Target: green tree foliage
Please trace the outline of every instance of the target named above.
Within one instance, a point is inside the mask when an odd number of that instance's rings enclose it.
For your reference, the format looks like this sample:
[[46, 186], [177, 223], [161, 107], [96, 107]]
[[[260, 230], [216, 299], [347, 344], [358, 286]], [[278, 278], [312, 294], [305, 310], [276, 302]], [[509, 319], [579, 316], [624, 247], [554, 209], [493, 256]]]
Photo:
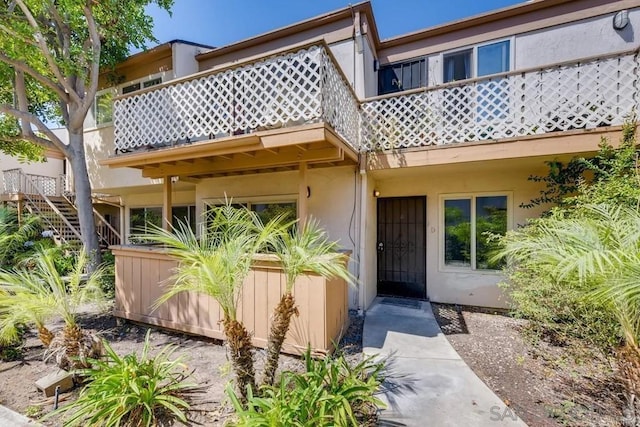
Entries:
[[35, 243], [41, 236], [42, 229], [39, 217], [24, 213], [20, 221], [17, 209], [8, 206], [6, 207], [0, 207], [0, 268], [7, 269], [14, 266], [19, 259], [26, 253], [30, 252]]
[[638, 159], [638, 149], [636, 145], [636, 128], [635, 115], [628, 119], [623, 128], [621, 141], [617, 148], [612, 146], [609, 141], [603, 138], [600, 144], [598, 153], [593, 158], [575, 157], [565, 164], [558, 161], [547, 162], [549, 169], [547, 176], [530, 176], [529, 180], [536, 182], [544, 183], [545, 187], [536, 198], [520, 207], [529, 208], [541, 205], [556, 206], [570, 208], [578, 207], [582, 204], [608, 202], [630, 206], [636, 206], [640, 197], [640, 188], [636, 171]]
[[[0, 150], [9, 154], [20, 154], [29, 159], [34, 159], [43, 154], [31, 145], [60, 150], [69, 161], [73, 173], [81, 234], [85, 248], [92, 254], [94, 267], [99, 261], [99, 247], [91, 204], [91, 191], [85, 158], [83, 124], [97, 92], [100, 72], [114, 66], [126, 58], [131, 47], [144, 48], [147, 41], [153, 41], [153, 20], [144, 12], [148, 4], [156, 4], [167, 11], [172, 6], [173, 0], [7, 0], [0, 3]], [[69, 140], [64, 142], [45, 125], [56, 121], [67, 128]]]
[[528, 269], [549, 274], [547, 285], [554, 285], [558, 293], [551, 300], [567, 303], [583, 303], [582, 313], [585, 318], [567, 319], [571, 323], [585, 324], [589, 328], [602, 324], [602, 320], [593, 318], [593, 311], [597, 312], [617, 326], [610, 337], [605, 337], [604, 343], [612, 345], [618, 357], [619, 372], [627, 390], [627, 412], [635, 419], [640, 413], [634, 399], [640, 392], [640, 211], [636, 208], [607, 204], [593, 205], [589, 204], [580, 206], [580, 214], [566, 217], [556, 215], [545, 218], [536, 224], [534, 232], [523, 230], [510, 233], [505, 239], [504, 253], [513, 262]]
[[[558, 206], [553, 207], [541, 218], [531, 220], [525, 227], [508, 233], [501, 243], [506, 246], [502, 254], [513, 253], [513, 261], [507, 269], [509, 280], [506, 286], [515, 304], [515, 309], [518, 314], [531, 320], [530, 325], [534, 332], [564, 342], [577, 338], [597, 345], [607, 351], [616, 347], [621, 338], [616, 317], [608, 303], [587, 298], [588, 293], [592, 290], [592, 282], [578, 280], [569, 276], [558, 276], [556, 267], [539, 261], [537, 256], [517, 256], [516, 248], [521, 245], [537, 242], [552, 229], [556, 229], [564, 224], [572, 224], [576, 233], [584, 233], [584, 227], [577, 226], [602, 217], [594, 211], [593, 205], [617, 206], [637, 210], [640, 193], [637, 168], [637, 147], [635, 141], [635, 123], [630, 121], [624, 125], [620, 146], [616, 149], [606, 141], [601, 142], [599, 152], [591, 159], [575, 158], [566, 167], [552, 164], [546, 182], [547, 186], [538, 199], [531, 200], [531, 206], [552, 201], [559, 201]], [[603, 246], [592, 246], [594, 252]], [[558, 196], [559, 200], [553, 199], [550, 195]], [[578, 234], [578, 239], [587, 237]], [[559, 181], [554, 177], [563, 177]]]

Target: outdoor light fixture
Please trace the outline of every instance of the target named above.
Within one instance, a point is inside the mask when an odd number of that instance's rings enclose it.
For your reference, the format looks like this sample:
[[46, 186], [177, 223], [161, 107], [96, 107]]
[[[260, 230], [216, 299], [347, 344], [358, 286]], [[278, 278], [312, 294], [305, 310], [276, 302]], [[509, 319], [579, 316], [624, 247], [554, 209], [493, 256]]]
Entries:
[[379, 197], [380, 195], [380, 194], [379, 190], [375, 189], [373, 191], [373, 197]]
[[613, 17], [613, 28], [616, 30], [621, 30], [625, 28], [629, 23], [629, 19], [628, 10], [621, 10], [616, 13]]
[[379, 63], [378, 59], [374, 59], [373, 62], [373, 70], [374, 72], [379, 70]]

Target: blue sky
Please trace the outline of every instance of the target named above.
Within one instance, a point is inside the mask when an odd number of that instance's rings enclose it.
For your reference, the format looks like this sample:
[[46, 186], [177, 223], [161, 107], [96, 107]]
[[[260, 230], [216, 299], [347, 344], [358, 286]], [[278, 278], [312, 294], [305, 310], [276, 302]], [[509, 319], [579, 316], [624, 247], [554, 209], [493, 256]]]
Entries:
[[[180, 39], [218, 46], [224, 45], [347, 6], [358, 1], [337, 0], [174, 0], [173, 17], [153, 6], [147, 10], [154, 17], [156, 38], [162, 43], [174, 39]], [[522, 0], [373, 0], [372, 4], [380, 35], [383, 39], [522, 2]]]

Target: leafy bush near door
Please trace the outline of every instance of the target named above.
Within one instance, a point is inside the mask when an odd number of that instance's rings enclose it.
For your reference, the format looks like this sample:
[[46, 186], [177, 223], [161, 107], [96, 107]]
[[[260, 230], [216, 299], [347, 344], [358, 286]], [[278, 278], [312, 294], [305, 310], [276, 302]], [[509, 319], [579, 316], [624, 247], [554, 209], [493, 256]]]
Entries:
[[622, 144], [616, 149], [603, 143], [596, 160], [583, 160], [586, 169], [594, 175], [591, 181], [578, 181], [576, 194], [564, 197], [560, 205], [550, 210], [546, 216], [532, 221], [521, 229], [510, 231], [501, 241], [504, 246], [501, 255], [509, 260], [510, 267], [507, 271], [511, 296], [516, 305], [516, 312], [529, 319], [534, 328], [543, 334], [581, 341], [579, 345], [589, 348], [594, 344], [606, 354], [615, 354], [618, 367], [618, 376], [626, 391], [625, 426], [637, 426], [640, 419], [640, 349], [640, 196], [639, 156], [635, 142], [636, 122], [624, 126]]

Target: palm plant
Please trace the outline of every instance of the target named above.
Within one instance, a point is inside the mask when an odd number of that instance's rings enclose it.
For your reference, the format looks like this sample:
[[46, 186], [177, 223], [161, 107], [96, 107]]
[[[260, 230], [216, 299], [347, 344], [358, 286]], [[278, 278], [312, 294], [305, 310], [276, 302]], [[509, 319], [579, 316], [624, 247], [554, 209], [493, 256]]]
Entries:
[[[0, 271], [0, 337], [6, 340], [15, 336], [17, 324], [32, 324], [37, 325], [43, 345], [48, 346], [47, 357], [53, 357], [61, 368], [87, 367], [86, 358], [99, 356], [101, 349], [98, 341], [81, 329], [77, 322], [76, 317], [81, 305], [86, 303], [103, 301], [103, 293], [100, 287], [101, 268], [86, 277], [85, 272], [89, 259], [88, 255], [82, 250], [79, 254], [76, 264], [67, 277], [62, 277], [55, 267], [54, 252], [42, 249], [36, 253], [29, 269], [19, 268], [13, 271]], [[62, 333], [54, 336], [44, 327], [45, 321], [55, 317], [61, 317], [64, 322]]]
[[12, 264], [16, 255], [25, 250], [25, 245], [29, 242], [34, 240], [39, 235], [41, 228], [41, 224], [40, 219], [36, 216], [28, 214], [24, 214], [20, 221], [17, 209], [10, 207], [0, 207], [0, 266], [7, 266]]
[[255, 374], [251, 336], [237, 315], [237, 307], [244, 279], [249, 273], [255, 254], [262, 250], [273, 241], [274, 236], [280, 233], [282, 226], [278, 220], [263, 224], [255, 213], [243, 208], [238, 209], [228, 204], [214, 208], [209, 213], [207, 232], [198, 238], [186, 223], [180, 223], [172, 232], [155, 227], [146, 237], [167, 247], [168, 253], [180, 262], [173, 279], [175, 283], [154, 303], [157, 307], [181, 292], [195, 292], [211, 296], [218, 302], [223, 312], [223, 325], [232, 364], [236, 376], [238, 390], [245, 401], [248, 388], [255, 390]]
[[289, 329], [292, 316], [298, 314], [293, 291], [296, 280], [305, 272], [312, 272], [326, 278], [339, 277], [344, 279], [351, 283], [351, 276], [347, 269], [347, 259], [346, 255], [337, 251], [338, 247], [337, 242], [330, 241], [316, 220], [308, 220], [304, 226], [280, 233], [273, 246], [273, 251], [280, 261], [286, 278], [286, 284], [285, 291], [273, 312], [268, 340], [267, 354], [262, 383], [266, 385], [273, 385], [278, 364], [280, 352], [287, 333]]
[[[558, 283], [576, 280], [587, 288], [585, 299], [594, 303], [608, 305], [618, 321], [623, 342], [617, 353], [620, 369], [627, 391], [628, 411], [635, 411], [636, 397], [640, 394], [640, 213], [637, 209], [623, 206], [599, 205], [585, 205], [580, 214], [567, 217], [560, 215], [552, 216], [537, 223], [533, 231], [525, 229], [508, 233], [503, 241], [505, 245], [499, 256], [505, 256], [512, 263], [546, 267], [545, 271], [555, 271], [553, 280]], [[631, 419], [635, 419], [633, 412]]]

